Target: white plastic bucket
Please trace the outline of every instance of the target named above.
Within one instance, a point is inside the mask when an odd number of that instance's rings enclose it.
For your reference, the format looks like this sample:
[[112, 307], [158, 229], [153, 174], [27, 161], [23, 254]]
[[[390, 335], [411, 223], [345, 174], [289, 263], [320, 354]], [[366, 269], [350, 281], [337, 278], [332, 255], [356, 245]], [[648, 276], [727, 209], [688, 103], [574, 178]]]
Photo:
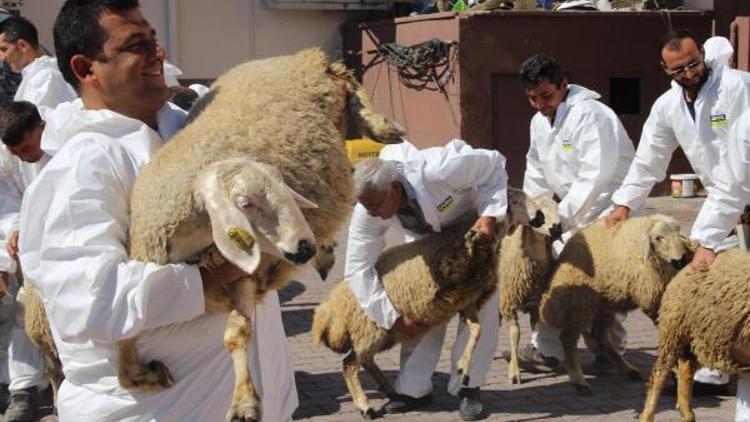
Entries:
[[699, 177], [695, 174], [674, 174], [670, 176], [671, 184], [671, 190], [673, 198], [686, 198], [695, 196], [696, 184]]

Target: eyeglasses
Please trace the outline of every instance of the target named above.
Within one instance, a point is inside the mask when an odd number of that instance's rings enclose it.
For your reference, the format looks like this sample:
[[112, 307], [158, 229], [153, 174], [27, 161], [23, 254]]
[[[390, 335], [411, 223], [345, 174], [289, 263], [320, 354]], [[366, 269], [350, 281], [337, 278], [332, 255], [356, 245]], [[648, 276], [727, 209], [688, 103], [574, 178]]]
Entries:
[[689, 70], [694, 69], [703, 64], [703, 60], [699, 59], [682, 66], [666, 70], [667, 74], [672, 77], [679, 75]]

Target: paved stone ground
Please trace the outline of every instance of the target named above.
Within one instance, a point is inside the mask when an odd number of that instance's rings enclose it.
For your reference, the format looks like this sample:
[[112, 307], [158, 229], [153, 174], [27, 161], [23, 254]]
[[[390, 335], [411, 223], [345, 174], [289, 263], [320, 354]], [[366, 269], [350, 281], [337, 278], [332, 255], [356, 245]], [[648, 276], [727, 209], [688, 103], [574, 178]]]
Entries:
[[[524, 373], [524, 384], [512, 386], [506, 379], [507, 364], [500, 356], [508, 347], [507, 329], [503, 326], [501, 330], [501, 341], [493, 364], [482, 392], [482, 401], [486, 410], [486, 420], [499, 421], [620, 421], [635, 420], [643, 404], [645, 393], [645, 383], [633, 382], [621, 376], [590, 376], [589, 380], [595, 392], [594, 397], [580, 398], [568, 384], [566, 375], [536, 375]], [[300, 405], [294, 419], [310, 421], [359, 421], [360, 417], [347, 392], [341, 372], [341, 356], [322, 347], [318, 350], [312, 345], [310, 331], [314, 308], [342, 276], [343, 254], [346, 241], [342, 237], [338, 249], [340, 258], [328, 282], [322, 283], [315, 274], [305, 273], [281, 292], [283, 317], [295, 366]], [[424, 410], [403, 415], [385, 415], [384, 420], [423, 421], [457, 421], [457, 399], [445, 392], [450, 365], [448, 348], [455, 337], [455, 320], [450, 323], [441, 360], [434, 376], [434, 403]], [[638, 310], [630, 314], [625, 325], [629, 334], [627, 358], [647, 377], [655, 356], [655, 330], [649, 319]], [[685, 233], [703, 199], [674, 199], [667, 197], [649, 199], [647, 213], [658, 212], [674, 216], [684, 224]], [[711, 397], [707, 398], [695, 398], [693, 402], [698, 421], [731, 421], [733, 417], [734, 397]], [[398, 347], [378, 356], [377, 363], [392, 381], [398, 373]], [[679, 420], [674, 397], [662, 396], [657, 421], [670, 421]], [[374, 409], [379, 409], [386, 401], [368, 375], [363, 372], [361, 378]], [[522, 321], [522, 345], [529, 341], [529, 331], [527, 320]], [[592, 359], [580, 344], [578, 348], [585, 359]], [[398, 242], [395, 237], [388, 241]]]

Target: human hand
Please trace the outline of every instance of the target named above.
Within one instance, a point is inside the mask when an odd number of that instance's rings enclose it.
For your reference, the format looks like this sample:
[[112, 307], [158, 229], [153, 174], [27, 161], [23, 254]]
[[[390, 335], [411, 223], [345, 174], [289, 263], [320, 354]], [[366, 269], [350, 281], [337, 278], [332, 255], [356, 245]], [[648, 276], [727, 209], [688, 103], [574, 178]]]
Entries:
[[605, 225], [607, 228], [611, 228], [618, 223], [625, 220], [629, 217], [630, 209], [625, 206], [618, 205], [605, 219]]
[[10, 237], [6, 245], [6, 249], [11, 258], [17, 261], [18, 259], [18, 248], [19, 232], [15, 231]]
[[495, 226], [495, 217], [483, 216], [478, 218], [472, 228], [472, 230], [487, 238], [491, 238], [494, 234]]
[[698, 247], [690, 264], [691, 267], [695, 270], [707, 270], [708, 268], [716, 258], [716, 254], [713, 250], [706, 248], [702, 247]]
[[402, 331], [409, 336], [416, 337], [421, 335], [428, 331], [431, 327], [423, 321], [405, 315], [398, 318], [394, 324], [393, 328], [397, 330]]

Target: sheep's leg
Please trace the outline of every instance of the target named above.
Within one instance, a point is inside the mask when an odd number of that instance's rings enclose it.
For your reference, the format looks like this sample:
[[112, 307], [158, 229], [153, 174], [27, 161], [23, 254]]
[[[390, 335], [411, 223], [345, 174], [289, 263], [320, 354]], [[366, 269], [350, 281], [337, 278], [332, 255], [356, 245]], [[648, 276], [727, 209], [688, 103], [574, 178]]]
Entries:
[[577, 343], [581, 331], [569, 328], [562, 330], [559, 337], [564, 351], [564, 363], [569, 375], [570, 382], [575, 388], [577, 393], [582, 396], [591, 396], [593, 393], [583, 374], [580, 362], [577, 353]]
[[224, 343], [225, 347], [232, 357], [235, 375], [235, 385], [231, 404], [226, 414], [226, 420], [230, 422], [234, 421], [255, 422], [260, 420], [260, 402], [253, 384], [248, 365], [248, 348], [251, 338], [251, 321], [236, 310], [232, 310], [228, 316], [224, 333]]
[[605, 357], [619, 369], [621, 373], [627, 374], [632, 380], [643, 381], [643, 377], [637, 369], [622, 356], [612, 343], [610, 333], [610, 329], [615, 319], [615, 315], [600, 315], [595, 320], [592, 326], [591, 335], [597, 343]]
[[158, 361], [151, 361], [146, 367], [139, 362], [136, 345], [136, 338], [130, 338], [118, 342], [118, 381], [123, 388], [131, 392], [159, 392], [174, 385], [174, 381], [166, 365]]
[[461, 314], [469, 330], [469, 337], [463, 353], [459, 359], [457, 372], [461, 378], [463, 386], [468, 386], [470, 380], [469, 377], [471, 358], [478, 342], [481, 333], [481, 329], [478, 318], [478, 313], [477, 308], [473, 307], [462, 311]]
[[673, 365], [666, 363], [661, 351], [652, 369], [650, 379], [648, 385], [647, 395], [643, 411], [640, 416], [640, 422], [653, 422], [656, 409], [661, 392], [663, 389]]
[[508, 368], [508, 379], [511, 384], [521, 384], [521, 376], [518, 358], [518, 352], [520, 340], [520, 327], [518, 321], [517, 314], [514, 312], [508, 319], [508, 326], [510, 342], [510, 360]]
[[680, 358], [678, 361], [677, 382], [677, 405], [682, 418], [682, 422], [695, 422], [695, 416], [691, 408], [691, 403], [693, 383], [693, 377], [697, 366], [695, 361], [691, 359]]
[[360, 358], [360, 362], [370, 375], [376, 382], [378, 384], [381, 391], [390, 397], [395, 396], [395, 391], [392, 386], [390, 382], [377, 365], [374, 361], [373, 357], [366, 358]]
[[373, 419], [376, 415], [375, 411], [370, 407], [365, 393], [361, 385], [358, 373], [359, 371], [360, 362], [355, 352], [353, 350], [343, 359], [343, 372], [346, 384], [355, 406], [360, 411], [363, 418], [368, 419]]

